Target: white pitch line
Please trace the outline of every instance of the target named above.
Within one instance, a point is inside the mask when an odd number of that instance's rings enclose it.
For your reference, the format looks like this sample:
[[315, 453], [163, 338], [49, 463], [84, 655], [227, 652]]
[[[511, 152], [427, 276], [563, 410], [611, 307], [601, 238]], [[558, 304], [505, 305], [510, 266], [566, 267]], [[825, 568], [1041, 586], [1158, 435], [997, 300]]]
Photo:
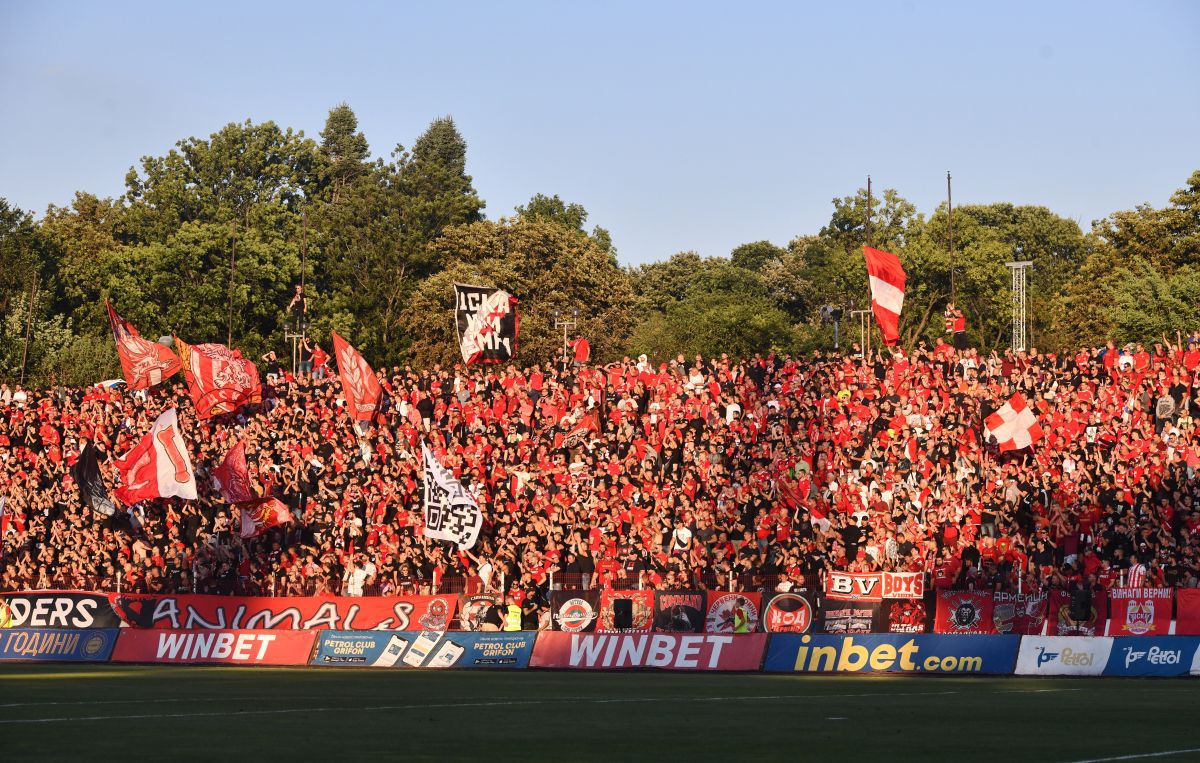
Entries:
[[[139, 699], [111, 700], [98, 700], [54, 702], [33, 702], [0, 704], [0, 709], [7, 708], [12, 708], [46, 706], [74, 706], [128, 704], [147, 704], [193, 702], [228, 702], [233, 701], [228, 697], [196, 698], [160, 698], [148, 697]], [[269, 697], [236, 697], [237, 701], [264, 701], [278, 699], [277, 695]], [[289, 699], [324, 699], [324, 696], [305, 696], [303, 697], [289, 697]]]
[[1184, 749], [1146, 753], [1141, 753], [1117, 756], [1074, 761], [1071, 763], [1107, 763], [1117, 761], [1142, 760], [1142, 759], [1166, 757], [1191, 753], [1200, 752], [1200, 748], [1190, 748]]
[[[405, 710], [469, 708], [527, 705], [559, 704], [566, 701], [596, 704], [611, 704], [690, 701], [697, 702], [828, 700], [847, 698], [942, 696], [964, 694], [958, 691], [940, 692], [883, 692], [848, 694], [797, 695], [759, 695], [716, 697], [655, 697], [596, 699], [580, 697], [537, 700], [506, 700], [502, 701], [370, 706], [357, 708], [341, 706], [337, 707], [283, 708], [256, 710], [207, 712], [86, 716], [21, 719], [0, 719], [0, 724], [10, 725], [70, 722], [210, 717], [225, 717], [357, 711], [362, 712]], [[1038, 692], [1077, 691], [1077, 689], [1034, 690]], [[255, 701], [236, 698], [222, 698], [226, 702]], [[1024, 691], [1000, 691], [987, 694], [1029, 693]]]

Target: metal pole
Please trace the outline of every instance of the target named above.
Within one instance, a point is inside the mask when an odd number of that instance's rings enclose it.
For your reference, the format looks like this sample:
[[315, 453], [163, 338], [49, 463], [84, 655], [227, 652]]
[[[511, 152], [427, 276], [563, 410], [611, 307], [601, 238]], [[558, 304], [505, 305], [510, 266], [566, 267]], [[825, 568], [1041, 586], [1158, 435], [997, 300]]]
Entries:
[[947, 170], [947, 189], [948, 211], [948, 249], [950, 272], [951, 302], [956, 304], [956, 279], [954, 253], [953, 232], [953, 211], [951, 189], [951, 174]]
[[33, 309], [37, 293], [37, 285], [38, 277], [35, 271], [31, 285], [30, 296], [27, 314], [27, 322], [20, 376], [20, 384], [23, 385], [25, 380], [28, 351], [31, 340]]
[[865, 234], [866, 246], [872, 246], [871, 231], [872, 203], [872, 188], [870, 176], [868, 174], [867, 183], [867, 208]]
[[232, 229], [229, 284], [228, 289], [228, 313], [227, 336], [227, 345], [232, 345], [232, 330], [234, 287], [234, 280], [236, 264], [236, 222]]

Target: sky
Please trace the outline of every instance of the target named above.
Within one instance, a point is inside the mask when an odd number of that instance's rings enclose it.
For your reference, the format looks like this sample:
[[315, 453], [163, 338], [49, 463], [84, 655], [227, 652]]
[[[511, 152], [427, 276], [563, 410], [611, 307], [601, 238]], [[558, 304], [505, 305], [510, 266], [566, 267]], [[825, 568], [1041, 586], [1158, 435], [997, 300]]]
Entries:
[[231, 121], [273, 121], [317, 138], [330, 107], [348, 102], [377, 157], [412, 143], [434, 117], [452, 115], [468, 143], [468, 168], [493, 220], [540, 192], [584, 205], [593, 224], [608, 228], [624, 265], [661, 260], [680, 250], [725, 256], [740, 243], [766, 239], [778, 244], [819, 230], [830, 218], [832, 198], [854, 194], [870, 173], [875, 189], [894, 188], [928, 214], [945, 198], [945, 172], [953, 172], [955, 205], [1002, 201], [1046, 206], [1088, 228], [1091, 221], [1144, 202], [1161, 207], [1200, 165], [1200, 2], [931, 2], [868, 0], [857, 2], [380, 2], [76, 2], [0, 0], [0, 197], [34, 212], [69, 203], [77, 190], [118, 197], [126, 174], [144, 155], [163, 155], [180, 139], [208, 135]]

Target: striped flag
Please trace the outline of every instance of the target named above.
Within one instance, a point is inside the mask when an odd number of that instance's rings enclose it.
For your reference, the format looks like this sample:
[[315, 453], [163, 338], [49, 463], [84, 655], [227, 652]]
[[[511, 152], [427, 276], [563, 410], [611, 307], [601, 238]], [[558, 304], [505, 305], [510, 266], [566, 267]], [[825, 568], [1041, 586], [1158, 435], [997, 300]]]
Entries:
[[906, 276], [898, 257], [894, 254], [864, 246], [863, 248], [869, 279], [873, 311], [885, 343], [889, 346], [895, 345], [899, 338], [898, 323], [903, 304], [905, 290]]

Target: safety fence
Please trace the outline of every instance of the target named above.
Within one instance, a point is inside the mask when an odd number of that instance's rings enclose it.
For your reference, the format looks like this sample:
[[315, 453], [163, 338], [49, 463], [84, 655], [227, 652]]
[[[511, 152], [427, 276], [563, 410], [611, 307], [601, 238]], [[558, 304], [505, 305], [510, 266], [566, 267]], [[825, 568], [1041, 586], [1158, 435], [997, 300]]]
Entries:
[[[1200, 676], [1200, 623], [1184, 618], [1166, 621], [1153, 615], [1156, 589], [1117, 589], [1112, 596], [1111, 618], [1095, 636], [983, 632], [966, 603], [948, 601], [978, 632], [954, 634], [915, 632], [828, 632], [824, 608], [835, 600], [821, 600], [814, 611], [812, 600], [803, 593], [777, 594], [764, 604], [745, 595], [709, 592], [601, 591], [593, 603], [575, 591], [563, 592], [549, 630], [495, 630], [484, 611], [508, 607], [487, 596], [331, 597], [256, 597], [121, 595], [76, 591], [43, 591], [0, 595], [0, 661], [41, 661], [248, 665], [293, 665], [403, 669], [429, 668], [732, 671], [780, 672], [1120, 676]], [[1187, 610], [1193, 596], [1181, 596]]]

